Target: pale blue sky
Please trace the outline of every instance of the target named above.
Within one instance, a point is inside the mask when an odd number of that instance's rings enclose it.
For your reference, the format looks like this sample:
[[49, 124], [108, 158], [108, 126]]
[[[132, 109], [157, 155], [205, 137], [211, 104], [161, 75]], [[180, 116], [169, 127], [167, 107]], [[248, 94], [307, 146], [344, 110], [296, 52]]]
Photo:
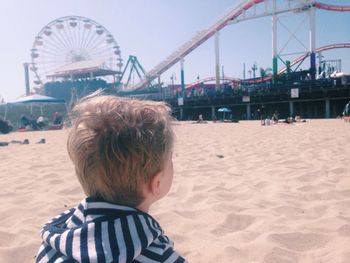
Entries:
[[[125, 62], [130, 54], [136, 55], [145, 69], [149, 70], [189, 39], [198, 31], [206, 28], [217, 20], [238, 2], [243, 1], [229, 0], [78, 0], [33, 0], [29, 1], [11, 0], [1, 0], [0, 33], [2, 41], [0, 43], [0, 71], [1, 77], [0, 96], [8, 101], [24, 94], [24, 77], [23, 62], [30, 62], [30, 51], [35, 37], [44, 26], [56, 18], [71, 15], [76, 15], [91, 18], [106, 27], [113, 35], [120, 46], [123, 58]], [[226, 76], [242, 78], [243, 62], [249, 69], [255, 61], [259, 67], [271, 67], [271, 18], [267, 17], [243, 22], [226, 27], [220, 32], [221, 62]], [[316, 17], [316, 47], [334, 43], [350, 43], [350, 12], [330, 12], [318, 10]], [[195, 81], [198, 75], [202, 78], [215, 75], [214, 39], [210, 39], [187, 57], [185, 59], [185, 79], [187, 83]], [[323, 54], [326, 59], [342, 59], [343, 71], [350, 73], [350, 49], [328, 51]], [[305, 15], [297, 15], [282, 19], [283, 23], [290, 25], [290, 30], [294, 30]], [[162, 81], [170, 83], [170, 74], [175, 73], [179, 82], [179, 63], [162, 75]], [[283, 46], [289, 36], [281, 26], [279, 32], [279, 45]], [[307, 46], [308, 23], [297, 34]], [[292, 41], [287, 49], [288, 53], [303, 50], [296, 41]], [[350, 5], [350, 0], [339, 1], [319, 0], [324, 3]]]

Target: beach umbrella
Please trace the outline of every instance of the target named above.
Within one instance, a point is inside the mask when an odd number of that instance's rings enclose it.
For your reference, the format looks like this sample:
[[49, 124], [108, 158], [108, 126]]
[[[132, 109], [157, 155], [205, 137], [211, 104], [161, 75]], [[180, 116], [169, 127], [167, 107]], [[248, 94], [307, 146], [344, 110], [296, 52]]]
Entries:
[[219, 112], [225, 112], [223, 113], [229, 112], [233, 112], [231, 110], [225, 107], [221, 107], [223, 108], [219, 108], [218, 111]]
[[223, 118], [225, 121], [225, 113], [228, 113], [233, 112], [231, 110], [225, 107], [221, 107], [223, 108], [219, 108], [218, 111], [219, 112], [223, 112]]
[[65, 101], [64, 100], [58, 99], [52, 97], [36, 94], [32, 95], [30, 95], [28, 96], [22, 97], [14, 101], [7, 103], [10, 104], [32, 104], [49, 103], [65, 103]]

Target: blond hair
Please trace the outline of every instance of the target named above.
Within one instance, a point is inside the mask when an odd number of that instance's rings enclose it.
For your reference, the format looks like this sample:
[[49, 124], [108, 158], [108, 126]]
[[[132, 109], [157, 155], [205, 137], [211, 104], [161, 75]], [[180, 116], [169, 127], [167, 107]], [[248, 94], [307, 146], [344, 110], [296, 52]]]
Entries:
[[143, 200], [143, 186], [158, 172], [163, 170], [173, 148], [173, 132], [171, 124], [170, 108], [164, 103], [158, 102], [133, 100], [114, 96], [93, 96], [85, 99], [75, 106], [72, 112], [73, 125], [68, 138], [67, 147], [69, 155], [75, 166], [76, 174], [86, 195], [101, 198], [110, 202], [137, 207]]

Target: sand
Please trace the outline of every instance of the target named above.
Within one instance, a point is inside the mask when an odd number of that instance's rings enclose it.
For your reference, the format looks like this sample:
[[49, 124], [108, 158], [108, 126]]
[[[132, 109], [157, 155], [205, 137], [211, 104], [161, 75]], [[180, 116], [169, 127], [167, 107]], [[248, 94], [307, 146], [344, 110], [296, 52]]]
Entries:
[[[214, 123], [202, 124], [180, 123], [175, 126], [177, 138], [174, 154], [175, 179], [169, 195], [153, 206], [150, 212], [160, 223], [167, 234], [175, 243], [175, 248], [191, 262], [234, 262], [267, 263], [321, 262], [344, 263], [350, 262], [350, 123], [345, 123], [340, 120], [312, 120], [306, 123], [288, 125], [260, 126], [258, 121], [234, 123]], [[32, 262], [41, 242], [39, 234], [42, 225], [53, 216], [78, 203], [84, 196], [74, 174], [74, 170], [65, 149], [67, 130], [56, 131], [13, 133], [0, 136], [0, 141], [29, 139], [30, 145], [12, 144], [6, 147], [0, 147], [0, 199], [0, 262]], [[42, 138], [46, 138], [46, 144], [34, 144]]]

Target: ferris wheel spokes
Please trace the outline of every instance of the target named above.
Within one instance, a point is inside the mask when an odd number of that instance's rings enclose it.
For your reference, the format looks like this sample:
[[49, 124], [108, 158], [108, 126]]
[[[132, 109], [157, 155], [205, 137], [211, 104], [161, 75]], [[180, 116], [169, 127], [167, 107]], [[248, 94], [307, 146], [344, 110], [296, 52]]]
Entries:
[[31, 55], [32, 59], [30, 68], [36, 77], [35, 82], [45, 83], [47, 76], [51, 74], [56, 70], [65, 65], [80, 61], [102, 59], [114, 72], [121, 72], [122, 61], [120, 49], [115, 40], [105, 27], [88, 18], [74, 16], [59, 18], [51, 22], [44, 27], [35, 38], [31, 51]]

